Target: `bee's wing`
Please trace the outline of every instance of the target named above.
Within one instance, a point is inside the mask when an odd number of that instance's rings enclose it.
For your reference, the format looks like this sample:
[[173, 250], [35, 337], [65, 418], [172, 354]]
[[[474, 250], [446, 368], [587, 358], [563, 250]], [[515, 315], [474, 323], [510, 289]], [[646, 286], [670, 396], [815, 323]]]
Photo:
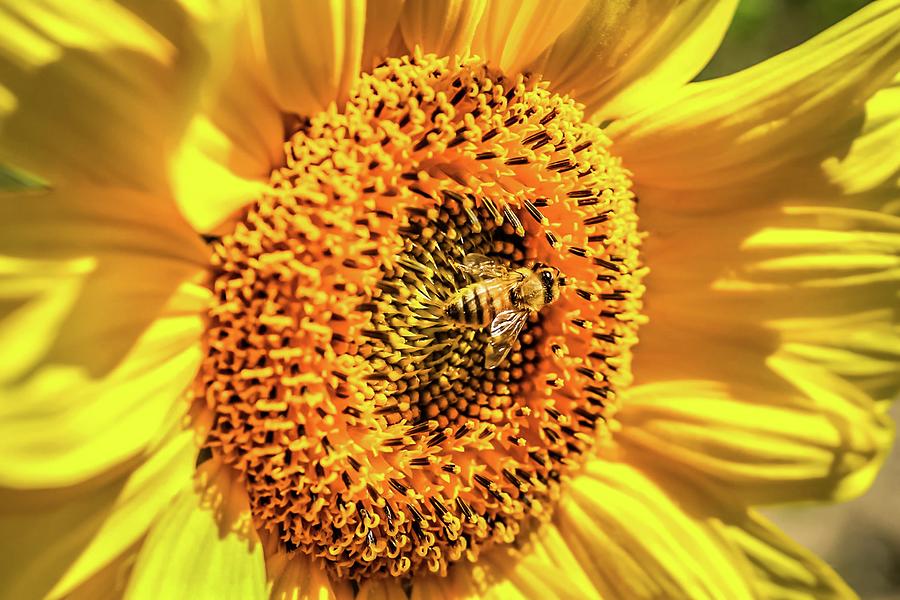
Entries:
[[499, 313], [491, 324], [491, 335], [486, 353], [485, 367], [489, 369], [496, 367], [507, 355], [528, 319], [528, 310], [507, 310]]
[[469, 274], [478, 279], [493, 279], [503, 277], [509, 272], [508, 268], [496, 260], [481, 254], [473, 253], [469, 253], [464, 258], [463, 263], [458, 263], [459, 269]]

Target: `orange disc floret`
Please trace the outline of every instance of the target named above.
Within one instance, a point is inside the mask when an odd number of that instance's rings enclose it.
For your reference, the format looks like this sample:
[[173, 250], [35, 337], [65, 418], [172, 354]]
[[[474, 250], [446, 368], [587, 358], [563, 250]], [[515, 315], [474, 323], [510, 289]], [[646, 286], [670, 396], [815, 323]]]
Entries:
[[[213, 417], [206, 447], [232, 466], [247, 488], [256, 526], [292, 550], [319, 558], [339, 577], [400, 576], [424, 569], [444, 574], [448, 564], [494, 543], [511, 541], [528, 519], [548, 515], [559, 486], [604, 429], [616, 402], [616, 390], [629, 382], [630, 347], [635, 343], [642, 294], [637, 225], [629, 179], [600, 128], [583, 122], [581, 110], [571, 99], [553, 94], [542, 81], [504, 79], [477, 60], [418, 56], [391, 60], [360, 79], [346, 105], [308, 118], [285, 144], [285, 165], [272, 173], [270, 189], [241, 215], [230, 232], [213, 243], [211, 287], [215, 295], [206, 335], [208, 351], [195, 386], [197, 403]], [[484, 367], [489, 332], [448, 322], [441, 310], [449, 297], [470, 281], [458, 265], [473, 252], [517, 268], [538, 261], [558, 267], [566, 278], [560, 300], [533, 315], [507, 357], [496, 369]]]

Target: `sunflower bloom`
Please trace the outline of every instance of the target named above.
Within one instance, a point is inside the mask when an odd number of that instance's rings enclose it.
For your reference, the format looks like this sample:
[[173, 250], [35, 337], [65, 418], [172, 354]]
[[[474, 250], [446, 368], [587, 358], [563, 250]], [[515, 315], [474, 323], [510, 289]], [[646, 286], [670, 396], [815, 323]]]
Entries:
[[877, 1], [809, 42], [735, 75], [689, 84], [715, 51], [734, 12], [735, 2], [407, 2], [39, 3], [0, 7], [0, 160], [33, 181], [0, 200], [0, 324], [2, 581], [9, 598], [459, 598], [842, 598], [855, 596], [832, 570], [758, 514], [761, 505], [849, 499], [866, 491], [893, 442], [887, 406], [897, 392], [900, 369], [900, 194], [898, 188], [900, 2]]

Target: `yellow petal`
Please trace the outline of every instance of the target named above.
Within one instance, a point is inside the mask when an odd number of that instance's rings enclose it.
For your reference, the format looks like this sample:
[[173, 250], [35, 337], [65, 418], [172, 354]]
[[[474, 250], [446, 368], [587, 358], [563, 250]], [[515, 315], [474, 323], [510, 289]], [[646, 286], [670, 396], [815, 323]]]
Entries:
[[679, 188], [704, 188], [745, 181], [797, 159], [823, 159], [842, 152], [841, 143], [849, 143], [860, 124], [852, 119], [861, 116], [863, 103], [895, 76], [900, 65], [900, 3], [893, 1], [873, 3], [804, 44], [753, 67], [720, 79], [692, 84], [668, 98], [662, 98], [647, 111], [611, 125], [609, 131], [623, 160], [643, 184]]
[[484, 13], [487, 4], [486, 0], [406, 0], [400, 19], [400, 26], [403, 39], [407, 48], [411, 50], [417, 47], [428, 53], [434, 53], [440, 56], [460, 54], [466, 54], [471, 48], [473, 38], [476, 28]]
[[[197, 231], [211, 233], [235, 212], [261, 195], [272, 170], [283, 162], [285, 129], [281, 111], [256, 54], [246, 51], [236, 51], [233, 55], [221, 82], [210, 95], [203, 112], [193, 118], [170, 165], [173, 193], [182, 212]], [[246, 19], [235, 35], [234, 47], [242, 49], [253, 48], [252, 34]]]
[[250, 15], [251, 34], [253, 38], [253, 49], [258, 52], [258, 67], [267, 79], [274, 96], [282, 110], [305, 115], [313, 114], [326, 108], [330, 103], [342, 101], [360, 70], [366, 15], [366, 3], [362, 0], [306, 0], [298, 2], [283, 0], [255, 2], [256, 13]]
[[736, 9], [737, 1], [691, 0], [683, 2], [648, 0], [632, 2], [592, 0], [575, 21], [529, 69], [542, 74], [555, 91], [571, 95], [586, 105], [586, 113], [599, 120], [623, 117], [657, 103], [683, 86], [702, 70], [718, 47]]
[[0, 384], [5, 401], [0, 409], [0, 480], [6, 486], [43, 487], [72, 484], [88, 478], [136, 454], [161, 434], [161, 428], [192, 376], [199, 358], [200, 315], [208, 297], [185, 282], [203, 267], [206, 249], [169, 203], [132, 191], [84, 186], [64, 192], [56, 190], [0, 196], [0, 330]]
[[[275, 158], [268, 158], [269, 152], [250, 158], [248, 147], [240, 144], [240, 138], [231, 137], [215, 126], [206, 115], [194, 119], [182, 144], [172, 163], [171, 170], [174, 195], [184, 216], [197, 232], [212, 233], [243, 207], [262, 196], [267, 187], [268, 174], [276, 163]], [[271, 139], [279, 139], [282, 134], [280, 126], [272, 131]], [[272, 116], [276, 116], [278, 112], [272, 111]]]
[[205, 74], [211, 68], [210, 49], [218, 46], [218, 37], [227, 35], [232, 11], [205, 11], [198, 1], [190, 7], [170, 1], [127, 7], [111, 2], [99, 4], [52, 1], [48, 2], [4, 3], [0, 10], [0, 107], [0, 162], [8, 162], [53, 183], [76, 179], [110, 182], [151, 190], [166, 189], [165, 161], [200, 99]]
[[[156, 320], [142, 334], [134, 347], [115, 368], [101, 376], [94, 376], [87, 370], [91, 345], [104, 343], [103, 331], [85, 339], [85, 359], [80, 365], [55, 361], [65, 355], [50, 353], [41, 359], [39, 370], [4, 387], [4, 402], [0, 411], [0, 478], [2, 485], [19, 488], [37, 488], [68, 485], [85, 480], [140, 454], [164, 433], [167, 421], [186, 413], [183, 393], [195, 374], [201, 355], [199, 340], [202, 324], [199, 313], [175, 314], [170, 303], [168, 315]], [[136, 261], [131, 264], [136, 268], [153, 266]]]
[[7, 491], [0, 494], [0, 519], [4, 533], [0, 547], [4, 593], [10, 598], [60, 598], [86, 583], [107, 565], [132, 548], [146, 533], [153, 521], [179, 491], [190, 482], [196, 450], [191, 433], [181, 433], [171, 437], [143, 463], [132, 461], [127, 471], [110, 479], [97, 479], [69, 489], [14, 493]]
[[406, 594], [398, 580], [386, 578], [385, 579], [371, 580], [362, 583], [356, 597], [357, 600], [407, 600]]
[[862, 478], [870, 481], [891, 445], [891, 428], [884, 417], [873, 413], [870, 407], [855, 406], [851, 399], [831, 392], [831, 402], [805, 402], [772, 394], [759, 399], [760, 390], [741, 385], [691, 381], [672, 381], [638, 386], [626, 391], [621, 412], [617, 416], [623, 426], [616, 438], [622, 445], [649, 453], [649, 462], [656, 461], [672, 471], [680, 469], [692, 476], [704, 476], [711, 484], [729, 490], [748, 505], [814, 498], [834, 498], [856, 493]]
[[[772, 375], [764, 359], [780, 350], [806, 359], [859, 386], [876, 400], [893, 397], [900, 382], [900, 337], [896, 300], [900, 285], [900, 270], [896, 259], [900, 246], [900, 218], [883, 213], [853, 208], [854, 203], [867, 203], [866, 195], [812, 199], [804, 206], [801, 199], [779, 198], [771, 182], [762, 181], [757, 185], [715, 190], [708, 194], [643, 190], [642, 224], [650, 233], [643, 253], [652, 271], [647, 284], [657, 300], [646, 307], [650, 322], [642, 331], [635, 372], [640, 381], [675, 379], [706, 379], [770, 383]], [[722, 204], [724, 194], [736, 205], [713, 211], [703, 205]], [[750, 206], [758, 193], [760, 206], [738, 211], [737, 206]], [[697, 361], [696, 356], [717, 356], [716, 361]], [[797, 184], [815, 187], [815, 179]]]
[[574, 550], [570, 540], [564, 537], [558, 525], [554, 521], [542, 526], [539, 533], [542, 543], [538, 548], [542, 552], [541, 559], [547, 565], [552, 565], [552, 567], [542, 567], [539, 571], [547, 577], [558, 577], [566, 582], [568, 590], [577, 590], [577, 596], [584, 600], [597, 599], [601, 598], [600, 592], [591, 581]]
[[87, 580], [65, 596], [66, 600], [120, 600], [124, 591], [125, 585], [130, 575], [139, 547], [139, 543], [137, 543], [97, 571]]
[[361, 65], [362, 71], [370, 71], [382, 60], [391, 55], [390, 50], [393, 40], [401, 37], [399, 31], [399, 20], [404, 4], [404, 0], [367, 0], [365, 30], [364, 44]]
[[507, 75], [517, 74], [558, 38], [560, 34], [572, 24], [587, 1], [547, 2], [540, 0], [519, 1], [515, 0], [490, 0], [475, 32], [471, 49], [473, 54], [480, 56], [493, 66], [498, 67]]
[[733, 559], [729, 547], [707, 524], [692, 517], [654, 481], [635, 468], [626, 464], [594, 459], [587, 464], [582, 474], [574, 478], [562, 498], [554, 521], [593, 584], [603, 598], [727, 598], [735, 600], [753, 597], [748, 586], [745, 565]]
[[353, 600], [354, 596], [352, 587], [348, 581], [332, 581], [321, 565], [301, 553], [286, 553], [278, 540], [270, 539], [265, 551], [267, 576], [271, 584], [270, 600]]
[[514, 549], [506, 547], [484, 553], [472, 569], [472, 580], [478, 590], [478, 597], [490, 600], [505, 600], [514, 598], [524, 600], [535, 598], [556, 598], [561, 599], [570, 597], [589, 598], [594, 595], [592, 588], [575, 589], [568, 580], [565, 569], [556, 570], [546, 559], [549, 552], [545, 546], [546, 542], [541, 532], [535, 532], [529, 536], [521, 536], [520, 547]]
[[[641, 330], [641, 345], [636, 354], [635, 373], [638, 383], [695, 380], [722, 382], [734, 400], [757, 406], [774, 421], [773, 409], [829, 416], [831, 433], [820, 426], [819, 450], [833, 454], [831, 461], [819, 454], [819, 466], [795, 451], [787, 451], [786, 467], [802, 467], [810, 477], [787, 486], [774, 480], [744, 495], [757, 502], [849, 498], [867, 489], [891, 443], [891, 432], [882, 405], [896, 397], [900, 382], [900, 315], [897, 310], [900, 285], [900, 219], [890, 213], [890, 201], [898, 196], [891, 154], [896, 143], [884, 136], [896, 128], [897, 108], [889, 103], [896, 93], [891, 87], [875, 94], [863, 107], [828, 106], [835, 115], [813, 112], [823, 128], [841, 133], [823, 137], [808, 129], [809, 144], [795, 144], [809, 154], [778, 163], [779, 156], [797, 149], [781, 145], [779, 134], [773, 137], [764, 173], [750, 177], [758, 165], [751, 161], [742, 167], [748, 172], [709, 181], [673, 179], [659, 185], [639, 183], [642, 225], [650, 232], [643, 252], [649, 268], [647, 313], [650, 323]], [[697, 454], [688, 459], [699, 471], [722, 470]], [[698, 165], [720, 161], [718, 150], [710, 148], [695, 158]], [[857, 28], [862, 32], [888, 19], [874, 17]], [[858, 45], [872, 32], [851, 36], [849, 43]], [[763, 462], [758, 474], [765, 479], [774, 473]], [[688, 442], [692, 453], [703, 443], [694, 438]], [[855, 83], [861, 90], [870, 83], [861, 79]], [[736, 486], [734, 472], [724, 478]], [[819, 56], [806, 57], [815, 64]]]
[[440, 577], [429, 575], [424, 575], [416, 578], [413, 582], [411, 593], [411, 600], [474, 600], [479, 598], [478, 589], [469, 577], [471, 568], [464, 564], [465, 568], [456, 568], [449, 571], [447, 577]]
[[214, 458], [200, 466], [197, 486], [188, 485], [159, 518], [143, 544], [125, 594], [126, 599], [190, 598], [200, 600], [205, 599], [237, 598], [248, 600], [268, 598], [262, 546], [252, 525], [247, 498], [241, 484]]
[[[830, 181], [839, 186], [847, 193], [857, 194], [871, 190], [883, 185], [888, 189], [896, 189], [896, 175], [900, 170], [900, 154], [897, 150], [896, 140], [900, 138], [900, 74], [891, 84], [878, 92], [866, 103], [864, 121], [862, 129], [855, 137], [846, 152], [827, 158], [822, 166]], [[896, 202], [896, 193], [887, 196]]]
[[746, 557], [752, 568], [756, 597], [763, 598], [799, 600], [831, 600], [854, 599], [856, 595], [826, 563], [785, 535], [767, 520], [752, 510], [744, 516], [723, 522], [712, 522], [713, 526]]
[[474, 563], [460, 562], [451, 567], [446, 578], [426, 575], [413, 578], [412, 600], [441, 599], [447, 600], [470, 599], [508, 600], [553, 599], [581, 598], [586, 599], [599, 599], [597, 592], [578, 565], [570, 561], [572, 554], [562, 536], [553, 524], [546, 524], [535, 530], [522, 532], [515, 545], [501, 545], [482, 552]]
[[[732, 413], [732, 432], [766, 438], [753, 453], [749, 445], [737, 455], [741, 437], [719, 438], [715, 430], [683, 429], [701, 407], [684, 404], [685, 413], [666, 411], [675, 420], [662, 428], [677, 427], [681, 435], [656, 431], [651, 444], [672, 438], [685, 445], [680, 451], [656, 445], [656, 453], [681, 452], [677, 456], [728, 485], [739, 485], [754, 502], [848, 498], [866, 490], [890, 446], [892, 434], [877, 402], [896, 397], [900, 381], [900, 330], [896, 308], [900, 284], [900, 219], [890, 215], [833, 204], [855, 204], [859, 197], [835, 195], [830, 206], [792, 206], [764, 181], [756, 185], [711, 191], [708, 204], [721, 203], [723, 194], [738, 206], [759, 194], [759, 205], [742, 210], [706, 209], [705, 193], [642, 191], [642, 223], [650, 232], [644, 252], [652, 273], [648, 278], [647, 325], [641, 330], [641, 344], [635, 356], [634, 371], [637, 383], [668, 382], [671, 390], [687, 380], [715, 381], [727, 387], [727, 396], [759, 412], [760, 418], [737, 423], [750, 414], [736, 405], [708, 414], [710, 422]], [[802, 424], [788, 446], [784, 443], [791, 432], [786, 420], [792, 413]], [[723, 457], [723, 443], [730, 444], [731, 462], [715, 463]], [[764, 449], [778, 446], [784, 456], [766, 455]], [[753, 485], [748, 479], [751, 465], [760, 479]], [[704, 455], [702, 451], [710, 442], [720, 450]], [[683, 214], [669, 212], [677, 205]]]
[[627, 452], [621, 458], [645, 475], [683, 511], [685, 516], [720, 545], [722, 555], [743, 577], [754, 598], [774, 598], [788, 600], [836, 599], [841, 598], [852, 599], [857, 597], [836, 574], [820, 559], [794, 542], [754, 511], [745, 507], [745, 501], [737, 490], [709, 486], [707, 479], [688, 475], [656, 459]]

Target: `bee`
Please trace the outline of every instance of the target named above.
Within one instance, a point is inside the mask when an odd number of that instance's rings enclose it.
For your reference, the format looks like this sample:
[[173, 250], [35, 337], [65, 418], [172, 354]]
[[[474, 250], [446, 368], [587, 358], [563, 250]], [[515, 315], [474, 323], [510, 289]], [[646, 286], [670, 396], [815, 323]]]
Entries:
[[459, 269], [473, 277], [474, 282], [456, 291], [445, 303], [443, 309], [444, 318], [451, 322], [470, 327], [490, 327], [490, 336], [485, 365], [488, 369], [495, 368], [508, 354], [531, 313], [536, 312], [557, 300], [563, 283], [559, 269], [537, 262], [530, 267], [524, 267], [511, 270], [496, 260], [480, 254], [471, 253], [466, 256], [463, 263], [458, 265]]

